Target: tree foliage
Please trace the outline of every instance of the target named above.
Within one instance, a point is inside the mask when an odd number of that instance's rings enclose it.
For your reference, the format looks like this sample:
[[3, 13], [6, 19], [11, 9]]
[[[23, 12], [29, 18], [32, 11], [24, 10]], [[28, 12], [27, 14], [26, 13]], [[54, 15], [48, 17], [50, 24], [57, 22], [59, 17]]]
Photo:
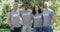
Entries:
[[[10, 3], [4, 3], [1, 5], [5, 5], [4, 6], [2, 10], [2, 12], [0, 16], [0, 28], [6, 27], [5, 28], [9, 26], [6, 24], [6, 16], [9, 11], [13, 8], [13, 5]], [[60, 19], [59, 16], [60, 18], [60, 3], [55, 1], [55, 0], [51, 2], [51, 6], [50, 7], [54, 12], [56, 15], [56, 21], [54, 25], [53, 26], [54, 29], [58, 26], [60, 22], [59, 23]], [[46, 0], [18, 0], [21, 1], [23, 3], [28, 2], [30, 5], [31, 10], [32, 8], [35, 4], [41, 5], [40, 6], [42, 9], [43, 7], [43, 5], [44, 1], [48, 1]], [[23, 5], [20, 6], [23, 7]]]

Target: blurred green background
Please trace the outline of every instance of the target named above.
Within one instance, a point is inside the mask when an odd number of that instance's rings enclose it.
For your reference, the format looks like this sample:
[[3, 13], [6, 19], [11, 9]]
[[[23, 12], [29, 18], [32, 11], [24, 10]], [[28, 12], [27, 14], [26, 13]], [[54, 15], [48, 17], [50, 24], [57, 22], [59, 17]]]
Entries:
[[[56, 14], [56, 22], [54, 23], [53, 28], [54, 29], [54, 32], [58, 31], [59, 32], [60, 29], [59, 27], [60, 27], [60, 0], [14, 0], [14, 2], [18, 2], [20, 7], [19, 8], [23, 8], [23, 3], [28, 2], [30, 4], [30, 9], [32, 9], [32, 7], [36, 4], [40, 5], [41, 8], [43, 12], [43, 3], [44, 3], [44, 1], [48, 1], [50, 5], [50, 7], [54, 12]], [[4, 0], [2, 1], [2, 0], [0, 0], [0, 32], [9, 32], [9, 26], [7, 25], [7, 22], [6, 22], [6, 16], [8, 12], [11, 11], [12, 8], [13, 8], [13, 3], [7, 2], [8, 0], [5, 1]], [[33, 25], [32, 25], [32, 32], [33, 32]], [[21, 27], [22, 27], [22, 22], [20, 22], [21, 23]], [[32, 23], [32, 24], [34, 24]], [[12, 0], [11, 0], [12, 1]]]

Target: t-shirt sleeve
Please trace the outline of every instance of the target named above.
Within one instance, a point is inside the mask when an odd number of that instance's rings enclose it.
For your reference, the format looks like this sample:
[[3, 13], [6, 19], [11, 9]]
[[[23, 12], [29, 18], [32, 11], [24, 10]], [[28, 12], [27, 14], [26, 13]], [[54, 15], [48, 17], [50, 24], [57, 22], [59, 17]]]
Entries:
[[23, 10], [19, 10], [19, 14], [21, 17], [21, 11]]
[[34, 19], [34, 17], [32, 13], [31, 14], [31, 18]]
[[44, 18], [43, 17], [43, 13], [41, 13], [42, 17], [42, 21]]
[[52, 15], [50, 16], [55, 16], [54, 12], [52, 10], [50, 14]]
[[7, 15], [7, 17], [10, 17], [11, 16], [11, 12], [8, 12]]

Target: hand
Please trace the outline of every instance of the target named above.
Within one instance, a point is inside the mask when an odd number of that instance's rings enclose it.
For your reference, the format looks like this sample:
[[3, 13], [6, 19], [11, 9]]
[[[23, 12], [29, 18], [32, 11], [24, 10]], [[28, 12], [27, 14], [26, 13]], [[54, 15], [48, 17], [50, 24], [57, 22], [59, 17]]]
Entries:
[[10, 29], [13, 30], [14, 30], [14, 29], [13, 25], [10, 25]]
[[53, 21], [51, 19], [51, 25], [50, 23], [51, 27], [53, 25]]

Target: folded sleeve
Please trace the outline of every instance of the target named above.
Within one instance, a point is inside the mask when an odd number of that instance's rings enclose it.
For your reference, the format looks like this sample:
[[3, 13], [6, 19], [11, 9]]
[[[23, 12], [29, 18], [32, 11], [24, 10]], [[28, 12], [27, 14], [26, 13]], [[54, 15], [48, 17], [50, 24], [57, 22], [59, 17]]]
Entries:
[[8, 12], [7, 15], [7, 17], [10, 17], [11, 16], [11, 12]]

